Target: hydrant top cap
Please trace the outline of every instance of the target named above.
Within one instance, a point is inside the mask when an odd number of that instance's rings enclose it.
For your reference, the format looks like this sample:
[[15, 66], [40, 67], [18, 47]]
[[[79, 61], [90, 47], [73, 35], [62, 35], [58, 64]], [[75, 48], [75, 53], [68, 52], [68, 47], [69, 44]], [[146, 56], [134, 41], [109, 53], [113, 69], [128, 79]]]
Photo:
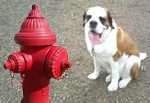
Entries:
[[17, 34], [16, 32], [15, 38], [15, 42], [18, 44], [29, 46], [34, 46], [47, 45], [51, 45], [55, 43], [56, 41], [56, 36], [55, 34], [51, 29], [46, 19], [45, 19], [40, 11], [39, 6], [38, 4], [34, 4], [33, 6], [32, 4], [32, 9], [29, 13], [28, 18], [27, 16], [23, 23], [21, 27], [19, 32]]
[[43, 18], [44, 19], [43, 15], [41, 14], [40, 9], [38, 4], [34, 4], [33, 6], [32, 4], [32, 9], [29, 14], [27, 18], [27, 19], [32, 17], [37, 18]]
[[32, 9], [39, 9], [39, 5], [38, 4], [34, 4], [33, 6], [32, 4]]

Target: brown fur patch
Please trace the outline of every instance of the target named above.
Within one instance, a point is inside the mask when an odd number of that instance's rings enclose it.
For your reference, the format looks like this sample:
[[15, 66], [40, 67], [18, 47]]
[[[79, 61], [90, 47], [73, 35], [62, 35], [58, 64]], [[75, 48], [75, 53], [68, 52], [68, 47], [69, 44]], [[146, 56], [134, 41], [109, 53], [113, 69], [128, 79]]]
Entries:
[[110, 25], [109, 22], [108, 17], [104, 19], [106, 20], [104, 23], [104, 24], [107, 28], [108, 29]]
[[117, 50], [118, 48], [117, 52], [113, 55], [113, 60], [116, 61], [124, 54], [131, 56], [132, 55], [139, 56], [139, 52], [137, 44], [135, 44], [135, 42], [130, 38], [132, 37], [128, 37], [130, 36], [124, 32], [122, 28], [118, 27], [117, 38]]
[[139, 73], [139, 68], [137, 63], [134, 63], [134, 64], [131, 69], [130, 76], [131, 74], [132, 79], [137, 79], [137, 77]]
[[107, 27], [108, 30], [109, 26], [111, 26], [111, 24], [109, 22], [109, 18], [107, 17], [102, 18], [104, 19], [104, 22], [102, 24]]

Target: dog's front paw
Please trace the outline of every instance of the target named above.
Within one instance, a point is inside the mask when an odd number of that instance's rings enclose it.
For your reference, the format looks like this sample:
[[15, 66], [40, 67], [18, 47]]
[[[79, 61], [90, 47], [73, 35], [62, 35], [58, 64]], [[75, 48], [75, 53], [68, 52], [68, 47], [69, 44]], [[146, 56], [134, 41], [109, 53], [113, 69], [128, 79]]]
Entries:
[[105, 80], [107, 84], [108, 83], [111, 82], [111, 75], [109, 74], [106, 78]]
[[111, 82], [108, 87], [108, 91], [116, 91], [118, 88], [118, 83], [115, 83]]
[[99, 75], [96, 73], [92, 73], [88, 75], [88, 78], [93, 80], [97, 79]]

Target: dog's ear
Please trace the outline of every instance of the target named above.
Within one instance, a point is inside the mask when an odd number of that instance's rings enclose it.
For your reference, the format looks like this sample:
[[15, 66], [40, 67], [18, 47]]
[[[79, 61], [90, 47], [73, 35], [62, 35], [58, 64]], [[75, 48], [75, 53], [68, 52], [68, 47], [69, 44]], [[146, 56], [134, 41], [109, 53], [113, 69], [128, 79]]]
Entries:
[[86, 16], [86, 12], [84, 12], [83, 17], [83, 26], [85, 26], [85, 22]]
[[113, 23], [111, 15], [109, 11], [107, 11], [108, 21], [111, 28], [114, 29]]

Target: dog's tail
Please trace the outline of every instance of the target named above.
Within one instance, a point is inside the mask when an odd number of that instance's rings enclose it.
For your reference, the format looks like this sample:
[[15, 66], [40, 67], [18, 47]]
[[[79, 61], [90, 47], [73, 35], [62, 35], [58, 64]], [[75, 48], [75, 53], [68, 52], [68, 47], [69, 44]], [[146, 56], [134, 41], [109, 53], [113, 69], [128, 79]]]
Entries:
[[[139, 53], [140, 61], [141, 61], [148, 57], [146, 53], [140, 53], [142, 52]], [[140, 69], [143, 71], [145, 71], [145, 67], [142, 65], [140, 65]]]
[[147, 54], [145, 53], [140, 52], [139, 55], [141, 61], [145, 59], [147, 56]]

